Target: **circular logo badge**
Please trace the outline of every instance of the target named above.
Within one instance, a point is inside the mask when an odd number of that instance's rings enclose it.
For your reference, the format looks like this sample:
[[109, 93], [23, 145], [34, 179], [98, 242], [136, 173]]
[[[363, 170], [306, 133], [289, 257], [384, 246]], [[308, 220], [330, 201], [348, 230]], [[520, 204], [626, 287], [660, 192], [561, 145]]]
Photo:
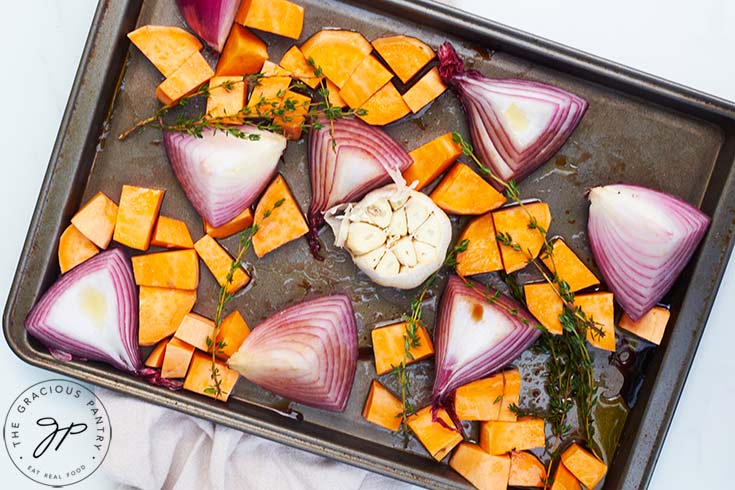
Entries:
[[71, 485], [85, 479], [98, 468], [106, 456], [111, 441], [111, 429], [108, 415], [103, 405], [93, 392], [80, 384], [66, 380], [56, 379], [41, 382], [26, 389], [13, 403], [6, 417], [3, 429], [3, 437], [8, 454], [15, 465], [24, 475], [38, 483], [56, 487]]

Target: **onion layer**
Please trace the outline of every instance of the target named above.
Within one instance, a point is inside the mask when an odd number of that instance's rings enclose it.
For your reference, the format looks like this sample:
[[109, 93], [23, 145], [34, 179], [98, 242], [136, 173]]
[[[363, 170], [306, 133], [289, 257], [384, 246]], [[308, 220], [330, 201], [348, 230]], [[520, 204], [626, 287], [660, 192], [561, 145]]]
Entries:
[[[451, 44], [447, 42], [438, 49], [439, 67], [442, 79], [454, 88], [467, 113], [469, 126], [475, 150], [480, 158], [502, 181], [521, 180], [556, 153], [564, 144], [578, 125], [588, 106], [585, 100], [571, 93], [549, 85], [520, 79], [492, 79], [475, 70], [465, 70], [463, 62]], [[500, 183], [492, 182], [500, 190]]]
[[640, 186], [620, 184], [593, 188], [589, 194], [590, 204], [588, 226], [589, 240], [596, 263], [619, 304], [633, 320], [637, 320], [659, 302], [668, 291], [697, 248], [710, 222], [710, 218], [691, 205], [675, 197]]
[[335, 411], [344, 411], [352, 388], [358, 352], [357, 337], [357, 327], [351, 302], [346, 295], [339, 294], [319, 298], [294, 305], [275, 314], [256, 327], [228, 362], [229, 366], [257, 385], [300, 403], [318, 408]]
[[177, 0], [179, 9], [189, 27], [212, 48], [217, 52], [221, 52], [231, 28], [241, 0]]

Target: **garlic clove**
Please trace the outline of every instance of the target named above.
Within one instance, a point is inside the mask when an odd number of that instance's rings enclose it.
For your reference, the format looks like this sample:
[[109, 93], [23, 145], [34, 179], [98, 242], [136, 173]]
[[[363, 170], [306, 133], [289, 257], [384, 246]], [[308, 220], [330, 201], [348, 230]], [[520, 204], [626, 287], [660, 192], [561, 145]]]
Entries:
[[439, 242], [441, 233], [439, 221], [436, 215], [432, 213], [415, 232], [412, 236], [418, 241], [431, 245], [435, 245]]
[[386, 246], [382, 246], [365, 254], [358, 256], [354, 258], [355, 263], [358, 267], [363, 268], [375, 269], [387, 250]]
[[421, 264], [425, 264], [433, 262], [437, 256], [437, 249], [431, 245], [418, 241], [414, 241], [413, 245], [416, 254], [417, 262]]
[[375, 272], [381, 274], [390, 276], [393, 275], [397, 275], [400, 271], [400, 264], [396, 256], [388, 249], [375, 268]]
[[367, 207], [367, 221], [372, 224], [373, 224], [382, 229], [388, 227], [391, 221], [393, 211], [387, 199], [381, 199], [374, 202]]
[[414, 267], [417, 263], [416, 253], [414, 248], [413, 241], [410, 236], [405, 236], [392, 245], [391, 250], [397, 258], [401, 264], [407, 267]]
[[346, 242], [346, 246], [353, 255], [358, 256], [365, 254], [379, 247], [385, 243], [386, 239], [386, 234], [382, 229], [370, 224], [362, 222], [352, 222], [349, 226]]
[[391, 221], [386, 229], [386, 232], [389, 237], [401, 237], [407, 235], [408, 231], [407, 226], [407, 222], [405, 210], [402, 208], [395, 211], [392, 215]]
[[418, 199], [412, 198], [407, 201], [404, 207], [406, 213], [408, 234], [412, 234], [425, 222], [429, 215], [430, 211], [426, 205]]

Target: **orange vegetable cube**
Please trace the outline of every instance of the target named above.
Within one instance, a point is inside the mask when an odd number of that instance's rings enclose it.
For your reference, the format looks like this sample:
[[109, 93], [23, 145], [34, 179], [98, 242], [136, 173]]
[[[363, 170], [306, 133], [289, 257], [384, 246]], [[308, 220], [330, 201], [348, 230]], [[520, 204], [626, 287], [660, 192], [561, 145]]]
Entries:
[[102, 192], [98, 192], [95, 196], [88, 201], [74, 216], [71, 220], [72, 224], [88, 239], [98, 247], [102, 249], [106, 249], [111, 241], [115, 227], [118, 211], [118, 206]]
[[616, 346], [614, 324], [614, 307], [613, 294], [608, 292], [600, 292], [596, 293], [575, 296], [574, 301], [575, 306], [580, 307], [585, 314], [587, 319], [595, 322], [596, 327], [600, 329], [604, 335], [598, 335], [590, 329], [587, 330], [587, 339], [590, 344], [598, 348], [610, 351], [616, 351]]
[[544, 263], [551, 272], [555, 271], [560, 279], [567, 282], [572, 293], [600, 283], [599, 280], [577, 256], [562, 239], [556, 239], [551, 242], [553, 252], [551, 257], [544, 253], [541, 258]]
[[381, 126], [395, 122], [410, 113], [410, 109], [403, 100], [403, 98], [395, 87], [392, 82], [389, 82], [365, 102], [361, 107], [365, 112], [364, 114], [358, 114], [358, 117], [367, 123], [372, 125]]
[[241, 345], [250, 333], [249, 327], [239, 312], [235, 310], [222, 320], [217, 335], [217, 356], [223, 359], [227, 359], [238, 350]]
[[123, 185], [114, 230], [113, 239], [119, 243], [138, 250], [145, 250], [149, 249], [153, 229], [156, 222], [165, 191], [162, 190]]
[[403, 172], [403, 176], [407, 184], [410, 185], [415, 181], [419, 181], [415, 189], [420, 190], [434, 180], [455, 162], [458, 157], [462, 154], [462, 150], [453, 140], [452, 133], [446, 133], [417, 148], [409, 153], [413, 161], [412, 165]]
[[214, 76], [210, 81], [209, 96], [207, 99], [206, 113], [208, 118], [218, 119], [225, 124], [239, 124], [243, 120], [241, 112], [245, 104], [245, 99], [247, 84], [243, 80], [242, 76]]
[[291, 77], [292, 73], [280, 66], [268, 60], [264, 62], [261, 72], [264, 77], [277, 77], [275, 76]]
[[230, 221], [218, 227], [214, 227], [210, 225], [205, 221], [203, 223], [205, 233], [213, 238], [226, 238], [242, 231], [250, 227], [253, 222], [253, 217], [251, 209], [247, 208], [241, 213]]
[[151, 242], [152, 245], [170, 248], [193, 248], [193, 242], [187, 226], [183, 221], [163, 216], [160, 216], [157, 221]]
[[307, 223], [286, 182], [281, 175], [277, 175], [275, 179], [271, 182], [261, 198], [256, 208], [254, 221], [258, 228], [257, 233], [253, 236], [252, 245], [257, 256], [261, 257], [275, 249], [306, 234], [308, 230]]
[[670, 316], [670, 311], [666, 308], [655, 306], [644, 315], [637, 321], [633, 321], [625, 312], [620, 321], [619, 326], [628, 331], [657, 345], [659, 345], [661, 341]]
[[247, 105], [246, 113], [256, 114], [263, 117], [272, 118], [276, 115], [280, 108], [283, 97], [287, 92], [291, 81], [291, 76], [284, 76], [268, 75], [258, 80], [258, 84], [254, 87]]
[[[376, 372], [379, 376], [388, 372], [403, 361], [405, 356], [404, 336], [406, 333], [407, 321], [394, 324], [382, 327], [374, 328], [371, 332], [375, 363]], [[425, 327], [417, 326], [417, 336], [420, 345], [410, 348], [410, 352], [413, 357], [412, 359], [407, 359], [407, 364], [419, 361], [433, 355], [434, 351], [432, 342]]]
[[310, 65], [298, 46], [293, 45], [284, 55], [279, 63], [279, 65], [293, 74], [294, 76], [313, 89], [316, 89], [323, 77], [317, 76], [314, 74], [315, 69]]
[[168, 337], [158, 342], [147, 358], [144, 364], [145, 366], [157, 369], [159, 369], [162, 367], [164, 358], [165, 350], [169, 341]]
[[531, 453], [524, 451], [514, 451], [510, 453], [510, 471], [508, 483], [509, 486], [531, 487], [543, 487], [547, 477], [545, 467], [536, 456]]
[[469, 241], [466, 250], [457, 254], [456, 258], [457, 262], [456, 268], [458, 275], [467, 276], [501, 270], [503, 266], [499, 248], [496, 240], [492, 214], [488, 213], [471, 220], [467, 225], [458, 239], [458, 244], [465, 240]]
[[441, 408], [437, 410], [436, 415], [445, 423], [447, 427], [441, 424], [437, 421], [433, 421], [432, 406], [427, 406], [409, 417], [407, 421], [408, 426], [434, 459], [441, 461], [458, 444], [462, 441], [462, 436], [457, 432], [456, 427], [445, 410]]
[[144, 346], [151, 345], [170, 336], [174, 333], [186, 314], [190, 312], [196, 301], [196, 291], [191, 291], [176, 289], [141, 286], [139, 296], [139, 327], [138, 332], [139, 344]]
[[281, 107], [285, 113], [274, 118], [273, 123], [281, 127], [281, 131], [289, 140], [298, 140], [301, 136], [303, 125], [310, 108], [311, 98], [307, 96], [288, 90], [284, 95], [282, 100]]
[[571, 472], [560, 462], [557, 467], [551, 488], [551, 490], [582, 490], [579, 482]]
[[218, 397], [213, 389], [212, 372], [212, 360], [210, 355], [200, 352], [194, 352], [193, 358], [188, 372], [184, 381], [183, 388], [186, 390], [205, 395], [223, 401], [227, 401], [239, 377], [237, 371], [231, 369], [221, 362], [217, 362], [218, 377], [221, 382], [221, 392]]
[[173, 73], [156, 88], [156, 97], [162, 104], [167, 105], [173, 104], [183, 97], [194, 91], [214, 76], [214, 72], [209, 65], [204, 57], [199, 52], [195, 52]]
[[323, 30], [316, 33], [301, 46], [301, 51], [307, 60], [312, 59], [316, 67], [321, 69], [322, 73], [338, 87], [342, 88], [354, 71], [372, 51], [372, 45], [358, 32], [343, 30]]
[[517, 416], [510, 408], [511, 405], [518, 405], [520, 397], [521, 379], [519, 371], [515, 369], [503, 371], [503, 383], [504, 381], [503, 395], [498, 416], [498, 420], [503, 421], [517, 421]]
[[267, 45], [248, 29], [234, 22], [218, 61], [215, 72], [217, 76], [241, 76], [254, 74], [260, 71], [264, 63], [268, 58]]
[[438, 68], [434, 67], [428, 72], [405, 93], [403, 95], [404, 100], [413, 113], [417, 113], [423, 108], [437, 98], [446, 91], [447, 87], [443, 82], [439, 74]]
[[210, 350], [209, 345], [213, 336], [214, 330], [214, 322], [211, 320], [195, 313], [189, 313], [184, 316], [182, 321], [175, 332], [174, 337], [196, 348], [206, 352]]
[[339, 88], [332, 82], [328, 79], [325, 79], [326, 87], [327, 92], [328, 90], [328, 100], [330, 104], [334, 107], [338, 107], [343, 108], [347, 106], [347, 104], [342, 98], [339, 93]]
[[167, 26], [145, 25], [127, 34], [130, 40], [155, 66], [165, 77], [169, 77], [192, 55], [199, 52], [203, 46], [196, 36], [179, 27]]
[[506, 198], [469, 167], [462, 163], [457, 163], [450, 170], [429, 196], [441, 208], [450, 214], [467, 215], [484, 214], [501, 206], [506, 202]]
[[167, 252], [162, 252], [136, 256], [131, 259], [136, 283], [141, 286], [147, 286], [193, 290], [197, 288], [199, 280], [199, 267], [197, 255], [194, 250], [187, 249]]
[[378, 53], [393, 71], [401, 80], [405, 84], [435, 57], [435, 54], [431, 47], [416, 38], [400, 35], [399, 36], [383, 37], [372, 41], [372, 45]]
[[167, 343], [161, 369], [161, 378], [183, 378], [186, 376], [195, 348], [192, 346], [174, 337]]
[[524, 285], [524, 291], [527, 307], [529, 311], [539, 322], [543, 326], [550, 332], [554, 334], [559, 335], [563, 333], [563, 327], [559, 318], [562, 314], [564, 310], [564, 303], [557, 293], [554, 286], [546, 282], [542, 282]]
[[232, 277], [232, 281], [228, 283], [228, 276], [231, 269], [231, 265], [234, 258], [209, 235], [205, 235], [195, 243], [194, 248], [221, 287], [226, 287], [228, 293], [234, 294], [249, 283], [250, 277], [241, 266], [236, 268]]
[[89, 240], [72, 224], [68, 226], [62, 234], [59, 241], [58, 256], [60, 270], [62, 274], [80, 264], [99, 253], [97, 246]]
[[506, 273], [511, 273], [524, 268], [530, 259], [538, 256], [544, 244], [544, 234], [537, 228], [529, 228], [531, 217], [535, 218], [537, 225], [547, 231], [551, 220], [551, 216], [547, 202], [533, 202], [501, 209], [493, 213], [494, 224], [497, 233], [504, 236], [510, 236], [513, 245], [519, 246], [521, 250], [515, 250], [512, 246], [500, 244], [501, 255]]
[[393, 76], [391, 72], [386, 68], [372, 55], [368, 55], [357, 67], [348, 80], [344, 84], [339, 93], [342, 99], [352, 108], [359, 108], [374, 94], [387, 83], [391, 80]]
[[587, 488], [594, 488], [604, 477], [607, 471], [607, 465], [591, 453], [575, 443], [563, 452], [561, 456], [561, 460], [564, 466]]
[[242, 0], [235, 18], [237, 23], [256, 29], [294, 39], [298, 39], [302, 32], [304, 16], [304, 10], [302, 6], [285, 0]]
[[392, 431], [396, 431], [400, 428], [401, 422], [401, 416], [403, 408], [401, 401], [393, 395], [390, 391], [377, 381], [373, 379], [370, 389], [362, 414], [366, 420]]
[[479, 420], [483, 421], [492, 420], [498, 420], [501, 405], [503, 398], [504, 383], [503, 378], [503, 374], [499, 373], [490, 377], [478, 380], [457, 388], [454, 398], [454, 406], [457, 417], [461, 420]]
[[506, 455], [491, 455], [475, 444], [462, 442], [458, 447], [449, 462], [450, 466], [479, 490], [506, 490], [510, 471], [510, 457]]
[[544, 423], [543, 419], [533, 418], [528, 418], [515, 421], [492, 421], [482, 422], [480, 428], [480, 446], [486, 451], [491, 454], [497, 455], [506, 453], [510, 451], [518, 451], [527, 449], [540, 448], [545, 446], [545, 440]]

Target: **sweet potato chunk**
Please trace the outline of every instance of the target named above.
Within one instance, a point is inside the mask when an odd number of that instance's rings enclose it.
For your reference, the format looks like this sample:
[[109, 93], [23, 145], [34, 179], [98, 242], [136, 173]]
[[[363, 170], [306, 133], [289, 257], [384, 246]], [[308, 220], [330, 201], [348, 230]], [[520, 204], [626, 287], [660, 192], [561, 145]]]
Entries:
[[[214, 331], [214, 322], [211, 320], [195, 313], [191, 313], [186, 314], [175, 332], [174, 337], [198, 349], [206, 352], [210, 349], [209, 345], [211, 341]], [[208, 338], [210, 342], [207, 342]]]
[[228, 276], [234, 258], [209, 235], [205, 235], [195, 243], [194, 248], [216, 280], [221, 287], [227, 287], [227, 292], [231, 294], [235, 293], [248, 284], [250, 280], [249, 276], [241, 266], [234, 270], [232, 281], [228, 284]]
[[407, 421], [408, 426], [431, 455], [436, 461], [441, 461], [458, 444], [462, 441], [462, 436], [457, 432], [456, 427], [445, 410], [441, 408], [437, 410], [437, 417], [444, 421], [447, 427], [444, 426], [437, 421], [433, 421], [432, 414], [432, 406], [427, 406], [409, 417]]
[[499, 373], [487, 378], [481, 379], [460, 387], [456, 390], [454, 398], [454, 405], [457, 416], [460, 420], [478, 420], [482, 421], [493, 420], [497, 420], [503, 398], [503, 374]]
[[456, 269], [461, 276], [467, 276], [497, 271], [503, 268], [500, 252], [495, 236], [495, 231], [492, 214], [488, 213], [473, 219], [467, 225], [458, 239], [458, 244], [465, 240], [469, 240], [466, 250], [456, 255], [457, 262]]
[[117, 218], [118, 206], [102, 192], [98, 192], [95, 196], [88, 201], [74, 216], [71, 220], [72, 224], [88, 239], [98, 247], [106, 250], [112, 238]]
[[533, 202], [506, 208], [494, 212], [493, 216], [496, 232], [510, 239], [513, 244], [521, 248], [515, 251], [512, 246], [500, 244], [501, 255], [506, 273], [514, 272], [525, 267], [529, 260], [529, 251], [532, 258], [537, 257], [543, 246], [544, 236], [538, 228], [528, 228], [531, 221], [529, 214], [534, 217], [538, 226], [547, 231], [551, 220], [548, 204], [540, 202]]
[[205, 221], [203, 223], [205, 233], [213, 238], [225, 238], [241, 232], [252, 225], [253, 221], [253, 215], [251, 209], [247, 208], [241, 213], [230, 221], [218, 227], [213, 227]]
[[254, 87], [247, 105], [247, 109], [253, 114], [268, 118], [272, 118], [280, 108], [283, 97], [287, 91], [292, 79], [290, 76], [276, 75], [268, 75], [258, 80], [258, 84]]
[[261, 72], [264, 77], [272, 77], [281, 76], [291, 78], [292, 74], [289, 70], [285, 69], [279, 65], [267, 60], [264, 63], [262, 67]]
[[236, 124], [241, 123], [243, 119], [241, 112], [245, 104], [245, 100], [247, 84], [243, 80], [241, 76], [214, 76], [210, 81], [209, 97], [207, 99], [206, 113], [208, 118], [216, 119], [225, 124]]
[[195, 348], [192, 346], [174, 337], [166, 345], [161, 371], [161, 378], [183, 378], [186, 376]]
[[253, 236], [252, 243], [256, 256], [261, 257], [275, 249], [306, 234], [308, 230], [307, 223], [286, 182], [281, 175], [277, 175], [265, 191], [256, 208], [254, 221], [258, 228], [257, 233]]
[[361, 106], [393, 77], [392, 73], [386, 68], [372, 55], [368, 55], [357, 67], [343, 86], [340, 91], [341, 98], [351, 107], [356, 109]]
[[362, 414], [363, 417], [368, 421], [392, 431], [396, 431], [400, 428], [401, 422], [402, 404], [400, 400], [393, 395], [390, 391], [377, 381], [373, 379], [370, 389]]
[[285, 0], [242, 0], [235, 18], [236, 22], [245, 26], [293, 39], [299, 39], [303, 28], [304, 14], [304, 7]]
[[594, 488], [604, 477], [607, 471], [607, 465], [591, 453], [575, 443], [563, 452], [561, 456], [561, 460], [564, 466], [587, 488]]
[[435, 67], [428, 72], [405, 93], [403, 95], [404, 100], [413, 113], [417, 113], [427, 105], [437, 98], [448, 88], [442, 81], [437, 68]]
[[480, 434], [480, 446], [489, 453], [497, 455], [506, 453], [510, 451], [517, 450], [515, 451], [544, 447], [545, 441], [544, 423], [543, 419], [528, 418], [515, 421], [489, 421], [481, 423]]
[[391, 81], [384, 86], [364, 103], [361, 108], [365, 111], [365, 114], [358, 114], [358, 117], [369, 124], [379, 126], [390, 124], [402, 118], [411, 112], [398, 91]]
[[159, 216], [153, 234], [151, 245], [169, 248], [193, 248], [193, 242], [186, 223], [180, 220], [163, 216]]
[[543, 326], [550, 332], [554, 334], [559, 335], [563, 333], [563, 327], [559, 319], [564, 310], [564, 304], [552, 285], [546, 282], [529, 284], [524, 285], [524, 292], [528, 309], [539, 322]]
[[58, 251], [58, 257], [61, 274], [64, 273], [99, 253], [97, 246], [89, 240], [72, 224], [67, 227], [60, 237]]
[[399, 35], [397, 36], [385, 37], [373, 40], [372, 45], [378, 53], [399, 78], [405, 84], [435, 57], [434, 51], [425, 43], [413, 37]]
[[283, 114], [279, 115], [273, 119], [274, 124], [281, 127], [281, 131], [289, 140], [297, 140], [301, 137], [303, 126], [310, 108], [311, 98], [307, 96], [288, 90], [283, 96], [280, 108], [283, 110]]
[[456, 163], [433, 191], [430, 196], [437, 205], [448, 213], [462, 215], [473, 215], [484, 214], [501, 206], [506, 202], [506, 198], [483, 179], [468, 166], [462, 163]]
[[511, 405], [518, 405], [520, 397], [521, 379], [519, 371], [516, 369], [511, 369], [503, 372], [503, 383], [504, 381], [503, 395], [498, 416], [498, 420], [503, 421], [517, 421], [517, 416], [510, 408]]
[[579, 482], [571, 472], [560, 462], [556, 470], [551, 488], [551, 490], [582, 490]]
[[178, 27], [168, 26], [145, 25], [127, 34], [130, 40], [154, 65], [165, 77], [169, 77], [192, 55], [199, 52], [203, 47], [197, 37]]
[[323, 77], [315, 75], [315, 68], [310, 65], [298, 46], [294, 45], [283, 55], [279, 65], [293, 74], [297, 78], [312, 89], [316, 89]]
[[199, 280], [199, 266], [197, 254], [194, 250], [187, 249], [174, 251], [154, 253], [132, 257], [132, 263], [136, 284], [143, 286], [147, 286], [193, 290], [197, 288]]
[[148, 367], [159, 369], [162, 367], [166, 347], [170, 339], [166, 338], [158, 342], [154, 348], [150, 353], [146, 359], [144, 365]]
[[264, 42], [248, 29], [234, 22], [217, 64], [215, 72], [217, 76], [241, 76], [254, 74], [260, 71], [264, 63], [268, 58], [267, 46]]
[[145, 346], [154, 344], [162, 339], [169, 337], [174, 333], [186, 314], [190, 312], [196, 301], [196, 291], [190, 291], [178, 289], [141, 286], [139, 296], [139, 327], [138, 334], [139, 344]]
[[372, 45], [358, 32], [342, 30], [323, 30], [316, 33], [301, 46], [301, 51], [307, 60], [311, 59], [316, 67], [321, 69], [322, 73], [338, 87], [342, 88], [354, 71], [372, 51]]
[[227, 359], [238, 350], [241, 345], [250, 333], [249, 327], [239, 312], [235, 310], [222, 320], [218, 332], [216, 340], [217, 352], [217, 358]]
[[661, 341], [670, 316], [670, 311], [666, 308], [655, 306], [637, 321], [633, 321], [628, 315], [624, 313], [620, 321], [619, 326], [624, 329], [659, 346]]
[[[387, 373], [395, 366], [399, 365], [404, 359], [405, 352], [404, 341], [404, 336], [406, 332], [407, 321], [394, 324], [382, 327], [374, 328], [371, 332], [375, 362], [376, 374], [381, 375]], [[422, 326], [418, 326], [417, 331], [417, 337], [419, 340], [419, 346], [411, 347], [410, 352], [414, 359], [407, 359], [407, 364], [419, 361], [434, 354], [433, 345], [426, 328]]]
[[555, 271], [561, 280], [566, 281], [572, 293], [600, 283], [599, 280], [577, 256], [562, 239], [554, 239], [551, 244], [553, 251], [551, 257], [543, 253], [541, 259], [550, 271]]
[[510, 453], [510, 473], [508, 483], [509, 486], [531, 487], [543, 487], [546, 479], [546, 470], [544, 466], [535, 455], [526, 451], [514, 451]]
[[197, 89], [212, 77], [214, 73], [204, 57], [198, 51], [189, 57], [181, 66], [157, 87], [156, 92], [157, 99], [164, 105], [170, 105]]
[[420, 190], [434, 180], [455, 162], [458, 157], [462, 154], [462, 150], [453, 140], [452, 133], [446, 133], [417, 148], [409, 153], [413, 161], [412, 165], [403, 172], [403, 176], [409, 186], [416, 180], [418, 183], [415, 190]]
[[596, 293], [575, 296], [574, 301], [575, 306], [580, 307], [585, 314], [587, 319], [595, 322], [597, 328], [602, 330], [603, 336], [597, 335], [590, 329], [587, 330], [587, 340], [594, 346], [598, 348], [610, 351], [616, 351], [616, 346], [614, 324], [614, 307], [613, 294], [608, 292], [600, 292]]
[[183, 384], [183, 389], [204, 395], [226, 402], [238, 379], [239, 375], [236, 371], [227, 367], [224, 363], [218, 362], [216, 364], [221, 382], [221, 393], [218, 397], [213, 389], [212, 372], [212, 360], [210, 355], [200, 352], [194, 352], [190, 367]]
[[347, 106], [347, 104], [342, 98], [339, 94], [339, 88], [332, 82], [328, 79], [326, 79], [326, 88], [328, 92], [328, 100], [330, 105], [337, 107], [343, 108]]
[[506, 490], [510, 471], [510, 457], [506, 455], [491, 455], [475, 444], [462, 442], [452, 456], [449, 462], [450, 466], [479, 490]]
[[134, 249], [145, 250], [149, 248], [154, 226], [156, 222], [165, 191], [162, 190], [123, 185], [114, 229], [113, 240]]

